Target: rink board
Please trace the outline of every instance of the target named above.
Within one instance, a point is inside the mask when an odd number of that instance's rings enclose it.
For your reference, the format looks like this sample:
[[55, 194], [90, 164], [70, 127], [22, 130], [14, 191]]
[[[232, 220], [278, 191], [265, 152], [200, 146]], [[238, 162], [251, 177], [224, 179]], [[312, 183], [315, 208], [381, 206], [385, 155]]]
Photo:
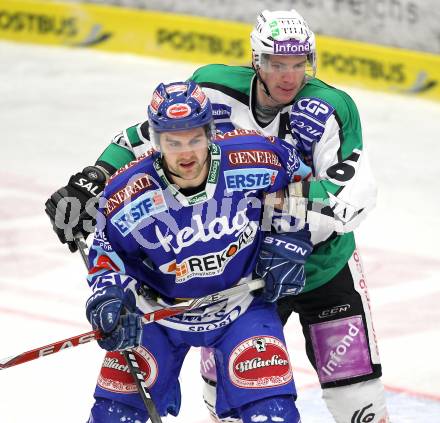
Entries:
[[[99, 49], [106, 51], [132, 53], [162, 58], [200, 63], [220, 63], [246, 65], [250, 64], [249, 34], [252, 28], [249, 24], [216, 20], [192, 16], [137, 10], [111, 6], [31, 0], [3, 0], [0, 9], [0, 38], [16, 41]], [[345, 40], [324, 36], [318, 36], [318, 77], [335, 84], [346, 84], [373, 89], [412, 94], [440, 101], [440, 56], [436, 55]]]

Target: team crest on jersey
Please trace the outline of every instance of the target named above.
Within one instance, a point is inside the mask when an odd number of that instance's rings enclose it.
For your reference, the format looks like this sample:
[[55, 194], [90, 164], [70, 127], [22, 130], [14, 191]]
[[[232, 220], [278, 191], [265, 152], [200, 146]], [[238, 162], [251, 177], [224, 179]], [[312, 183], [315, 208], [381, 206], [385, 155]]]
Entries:
[[203, 278], [216, 276], [223, 273], [228, 263], [241, 251], [253, 243], [257, 232], [257, 224], [254, 222], [248, 222], [248, 225], [241, 231], [236, 240], [228, 245], [220, 251], [210, 253], [203, 255], [198, 254], [187, 258], [178, 264], [175, 260], [164, 264], [159, 267], [161, 272], [167, 274], [174, 274], [178, 284], [186, 282], [193, 278]]
[[265, 168], [250, 168], [246, 169], [228, 170], [224, 172], [225, 183], [228, 192], [266, 188], [274, 184], [278, 173], [278, 171]]
[[[137, 388], [133, 378], [123, 355], [119, 352], [108, 352], [105, 357], [97, 383], [99, 387], [105, 390], [117, 393], [125, 394], [129, 394], [137, 392]], [[140, 370], [144, 377], [144, 380], [148, 388], [152, 387], [157, 379], [158, 375], [158, 366], [155, 358], [145, 347], [137, 346], [133, 351], [136, 357]]]
[[133, 201], [128, 204], [118, 212], [111, 218], [111, 222], [125, 238], [139, 223], [143, 219], [167, 210], [167, 206], [161, 189], [154, 190], [148, 191], [138, 197]]
[[231, 381], [235, 386], [245, 388], [267, 388], [280, 386], [289, 383], [293, 378], [288, 355], [286, 348], [283, 342], [277, 338], [270, 336], [264, 336], [249, 338], [237, 345], [230, 354], [228, 368]]

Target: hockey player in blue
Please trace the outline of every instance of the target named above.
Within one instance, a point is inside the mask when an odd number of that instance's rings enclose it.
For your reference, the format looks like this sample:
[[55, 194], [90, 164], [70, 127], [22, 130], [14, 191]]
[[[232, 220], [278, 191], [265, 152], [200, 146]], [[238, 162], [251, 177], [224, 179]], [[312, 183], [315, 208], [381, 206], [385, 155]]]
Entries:
[[[98, 344], [108, 351], [99, 376], [89, 423], [146, 422], [148, 415], [133, 383], [120, 350], [134, 348], [147, 385], [160, 414], [178, 415], [180, 404], [179, 373], [184, 359], [191, 346], [214, 348], [217, 365], [217, 397], [216, 410], [219, 416], [237, 415], [245, 423], [253, 422], [255, 415], [267, 422], [299, 423], [300, 417], [295, 405], [296, 392], [281, 323], [276, 311], [275, 301], [283, 296], [299, 293], [305, 284], [304, 263], [312, 249], [306, 233], [282, 234], [273, 233], [265, 238], [263, 215], [262, 203], [265, 194], [275, 192], [307, 174], [309, 169], [301, 161], [294, 147], [279, 138], [262, 136], [255, 131], [233, 131], [214, 138], [211, 103], [194, 81], [157, 86], [148, 110], [151, 135], [156, 149], [121, 169], [110, 179], [100, 203], [97, 228], [90, 254], [90, 270], [88, 280], [93, 292], [87, 303], [86, 312], [91, 325], [106, 335]], [[194, 311], [146, 325], [142, 325], [141, 315], [167, 304], [173, 304], [183, 298], [202, 297], [251, 280], [255, 267], [267, 283], [261, 296], [254, 296], [249, 293], [235, 296]]]

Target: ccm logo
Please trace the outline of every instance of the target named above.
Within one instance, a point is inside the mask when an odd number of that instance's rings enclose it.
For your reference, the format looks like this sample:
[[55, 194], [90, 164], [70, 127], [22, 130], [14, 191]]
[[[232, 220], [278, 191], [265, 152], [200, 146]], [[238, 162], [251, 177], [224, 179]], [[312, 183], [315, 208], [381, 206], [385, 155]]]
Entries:
[[344, 312], [351, 308], [349, 304], [345, 304], [343, 305], [339, 305], [323, 311], [320, 312], [318, 316], [319, 318], [323, 318], [332, 316], [341, 312]]
[[306, 98], [298, 101], [297, 105], [300, 110], [304, 110], [316, 116], [320, 114], [328, 114], [330, 110], [329, 109], [326, 105], [322, 103], [317, 100], [313, 100]]

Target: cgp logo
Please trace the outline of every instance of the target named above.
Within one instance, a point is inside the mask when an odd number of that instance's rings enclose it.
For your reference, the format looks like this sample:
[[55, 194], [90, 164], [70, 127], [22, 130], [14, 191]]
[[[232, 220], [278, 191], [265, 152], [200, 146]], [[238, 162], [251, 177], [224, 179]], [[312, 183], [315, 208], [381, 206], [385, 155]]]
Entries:
[[299, 100], [296, 104], [298, 109], [316, 118], [320, 121], [325, 122], [330, 114], [332, 113], [334, 109], [331, 105], [320, 99], [312, 98], [304, 98]]

